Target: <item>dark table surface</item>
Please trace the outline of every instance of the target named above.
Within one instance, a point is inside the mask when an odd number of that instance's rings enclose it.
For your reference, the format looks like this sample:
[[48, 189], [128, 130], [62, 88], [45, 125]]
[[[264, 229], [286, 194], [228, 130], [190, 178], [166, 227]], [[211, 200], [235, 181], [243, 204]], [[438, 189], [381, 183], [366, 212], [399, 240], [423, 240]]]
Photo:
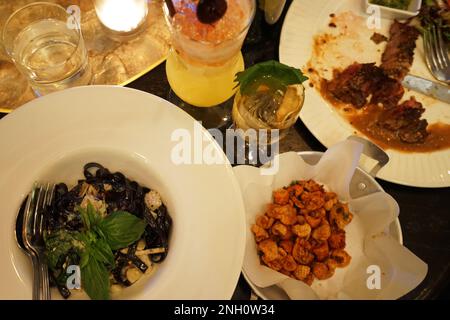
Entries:
[[[378, 181], [385, 190], [396, 199], [400, 207], [400, 219], [403, 235], [404, 245], [415, 254], [428, 264], [428, 273], [424, 281], [414, 290], [402, 298], [406, 299], [424, 299], [449, 298], [450, 276], [450, 207], [448, 203], [450, 196], [450, 188], [430, 189], [407, 187], [379, 180]], [[263, 61], [273, 59], [278, 60], [278, 52], [279, 38], [283, 21], [288, 7], [292, 0], [288, 0], [283, 15], [277, 23], [271, 26], [265, 23], [262, 12], [258, 11], [243, 48], [244, 58], [247, 66]], [[309, 150], [324, 151], [325, 147], [310, 133], [300, 120], [280, 144], [280, 151], [304, 151]], [[147, 74], [127, 86], [129, 87], [145, 91], [159, 96], [163, 98], [168, 98], [170, 89], [165, 72], [165, 64], [162, 64]], [[249, 299], [251, 290], [241, 275], [233, 299]], [[0, 118], [5, 115], [0, 114]]]

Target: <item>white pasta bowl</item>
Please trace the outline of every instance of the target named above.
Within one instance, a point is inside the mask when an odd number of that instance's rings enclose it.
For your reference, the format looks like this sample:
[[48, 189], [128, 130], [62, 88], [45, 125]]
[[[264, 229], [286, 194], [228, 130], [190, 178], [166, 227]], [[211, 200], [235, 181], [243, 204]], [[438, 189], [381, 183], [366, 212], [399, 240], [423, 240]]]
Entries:
[[[206, 130], [200, 129], [200, 139], [223, 160], [222, 164], [178, 164], [173, 159], [173, 150], [178, 141], [172, 137], [176, 132], [194, 136], [194, 119], [175, 106], [160, 98], [140, 91], [125, 88], [102, 86], [89, 86], [70, 89], [39, 98], [25, 105], [0, 121], [0, 217], [0, 280], [2, 284], [0, 291], [0, 299], [30, 299], [32, 295], [32, 280], [31, 263], [28, 258], [17, 246], [14, 235], [15, 218], [21, 203], [29, 192], [34, 181], [49, 182], [64, 182], [72, 186], [81, 178], [83, 165], [91, 161], [100, 163], [112, 171], [119, 171], [140, 184], [159, 191], [173, 220], [168, 256], [148, 279], [142, 279], [113, 298], [120, 299], [231, 299], [241, 271], [245, 240], [244, 210], [237, 182], [223, 152]], [[74, 294], [72, 298], [86, 298], [84, 294]], [[52, 298], [59, 298], [58, 294], [53, 292]]]

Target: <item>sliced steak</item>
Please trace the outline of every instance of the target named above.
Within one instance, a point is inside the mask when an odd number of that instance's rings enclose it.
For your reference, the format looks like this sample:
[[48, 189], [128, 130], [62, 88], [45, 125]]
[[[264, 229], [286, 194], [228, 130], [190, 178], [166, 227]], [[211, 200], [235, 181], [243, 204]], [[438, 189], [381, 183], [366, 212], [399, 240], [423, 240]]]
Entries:
[[407, 75], [413, 62], [414, 54], [414, 50], [416, 46], [416, 41], [419, 35], [419, 31], [415, 27], [395, 21], [391, 24], [390, 31], [390, 36], [384, 52], [382, 56], [382, 62], [381, 67], [385, 72], [389, 76], [400, 81]]
[[335, 70], [333, 79], [327, 83], [327, 90], [337, 99], [345, 103], [349, 103], [358, 108], [364, 107], [367, 103], [368, 98], [371, 93], [373, 85], [371, 79], [378, 72], [374, 64], [364, 64], [354, 63], [341, 72]]
[[400, 82], [385, 75], [377, 80], [374, 84], [372, 90], [372, 97], [370, 103], [375, 104], [382, 104], [384, 108], [388, 109], [397, 106], [404, 94], [404, 89]]
[[388, 38], [382, 34], [375, 32], [374, 32], [370, 39], [376, 44], [379, 44], [388, 40]]
[[402, 141], [406, 143], [423, 143], [428, 134], [426, 130], [428, 124], [426, 119], [420, 119], [425, 110], [420, 102], [417, 102], [413, 96], [411, 98], [394, 108], [384, 111], [376, 123], [377, 130], [387, 130], [386, 135], [395, 135]]
[[404, 90], [401, 84], [396, 80], [389, 78], [382, 69], [378, 67], [373, 63], [362, 64], [354, 63], [341, 72], [335, 70], [333, 79], [326, 84], [326, 89], [337, 99], [345, 103], [351, 104], [357, 108], [362, 108], [368, 103], [371, 95], [370, 103], [375, 104], [382, 104], [386, 108], [390, 108], [396, 106], [403, 95]]

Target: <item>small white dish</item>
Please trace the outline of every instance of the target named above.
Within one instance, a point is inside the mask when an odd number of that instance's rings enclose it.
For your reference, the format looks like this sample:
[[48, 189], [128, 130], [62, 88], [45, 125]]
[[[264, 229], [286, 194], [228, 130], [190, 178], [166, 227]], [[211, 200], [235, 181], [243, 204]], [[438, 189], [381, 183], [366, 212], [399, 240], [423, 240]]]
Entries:
[[419, 13], [421, 6], [423, 0], [411, 0], [407, 10], [402, 10], [389, 7], [371, 3], [370, 0], [363, 0], [366, 9], [366, 13], [372, 12], [371, 8], [378, 8], [380, 11], [381, 17], [388, 19], [405, 20], [411, 18], [415, 16]]
[[[247, 240], [243, 268], [244, 273], [250, 284], [269, 290], [275, 286], [282, 289], [291, 299], [301, 300], [320, 299], [382, 299], [397, 299], [417, 287], [425, 278], [428, 268], [425, 262], [401, 245], [401, 233], [398, 221], [399, 206], [393, 198], [381, 190], [377, 190], [375, 180], [362, 171], [355, 171], [363, 147], [357, 142], [347, 140], [331, 147], [323, 155], [319, 154], [320, 160], [317, 164], [311, 166], [298, 153], [290, 152], [281, 154], [267, 166], [262, 169], [248, 166], [238, 166], [233, 168], [240, 185], [246, 211], [247, 229]], [[338, 194], [341, 201], [347, 202], [354, 216], [352, 222], [346, 229], [346, 250], [352, 258], [347, 268], [337, 270], [333, 277], [326, 280], [316, 280], [310, 287], [296, 280], [286, 282], [287, 276], [261, 265], [256, 244], [250, 230], [257, 216], [266, 210], [266, 205], [272, 201], [272, 191], [290, 184], [293, 180], [309, 180], [318, 181]], [[377, 276], [381, 284], [375, 291], [368, 283], [369, 272], [373, 267], [379, 271]], [[357, 172], [365, 174], [367, 182], [357, 179]], [[363, 196], [360, 191], [367, 191]]]

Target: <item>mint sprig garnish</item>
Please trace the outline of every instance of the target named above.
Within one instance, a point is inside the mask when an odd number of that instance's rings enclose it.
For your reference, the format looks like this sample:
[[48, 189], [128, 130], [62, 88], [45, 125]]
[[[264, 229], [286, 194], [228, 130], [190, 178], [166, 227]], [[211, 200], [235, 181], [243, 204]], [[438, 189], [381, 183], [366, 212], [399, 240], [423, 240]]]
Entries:
[[235, 82], [238, 82], [237, 86], [240, 86], [240, 90], [241, 94], [246, 94], [252, 87], [255, 82], [265, 77], [277, 81], [281, 86], [286, 87], [290, 85], [302, 83], [308, 79], [302, 72], [300, 69], [297, 69], [273, 60], [268, 61], [256, 64], [242, 72], [236, 74]]

